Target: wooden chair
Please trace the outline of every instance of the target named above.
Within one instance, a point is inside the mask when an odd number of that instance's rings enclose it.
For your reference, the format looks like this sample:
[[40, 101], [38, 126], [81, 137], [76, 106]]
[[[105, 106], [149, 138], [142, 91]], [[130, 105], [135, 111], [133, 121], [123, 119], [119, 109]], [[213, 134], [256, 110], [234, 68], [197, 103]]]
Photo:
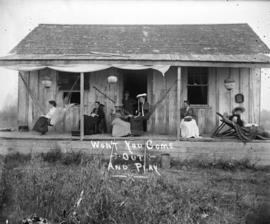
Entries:
[[221, 115], [221, 114], [217, 112], [216, 114], [220, 117], [221, 117], [221, 123], [214, 131], [211, 136], [212, 137], [235, 137], [242, 141], [242, 142], [246, 142], [251, 141], [256, 138], [263, 139], [267, 139], [262, 136], [258, 134], [258, 129], [255, 127], [248, 128], [239, 126], [238, 124], [230, 120], [228, 116], [224, 115]]
[[216, 128], [215, 128], [211, 136], [212, 137], [222, 137], [231, 136], [235, 136], [235, 132], [236, 133], [233, 127], [234, 126], [232, 121], [230, 120], [229, 120], [228, 116], [220, 114], [221, 113], [216, 112], [216, 113], [221, 119], [220, 118], [221, 124]]

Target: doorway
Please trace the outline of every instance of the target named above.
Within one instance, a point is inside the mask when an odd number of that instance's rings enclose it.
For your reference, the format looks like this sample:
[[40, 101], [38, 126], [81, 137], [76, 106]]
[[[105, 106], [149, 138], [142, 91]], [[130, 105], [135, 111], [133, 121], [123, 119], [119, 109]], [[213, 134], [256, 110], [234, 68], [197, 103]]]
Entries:
[[[124, 92], [127, 91], [128, 91], [131, 99], [137, 100], [136, 97], [139, 94], [146, 93], [147, 95], [147, 76], [149, 72], [149, 70], [141, 70], [137, 71], [131, 70], [126, 70], [123, 72], [123, 76]], [[147, 121], [145, 120], [143, 120], [143, 131], [147, 131]], [[137, 106], [139, 104], [135, 103], [133, 106], [133, 114], [136, 114]]]
[[123, 74], [124, 86], [124, 91], [129, 91], [130, 95], [131, 98], [136, 99], [136, 96], [139, 94], [143, 93], [147, 93], [147, 78], [148, 70], [124, 70]]

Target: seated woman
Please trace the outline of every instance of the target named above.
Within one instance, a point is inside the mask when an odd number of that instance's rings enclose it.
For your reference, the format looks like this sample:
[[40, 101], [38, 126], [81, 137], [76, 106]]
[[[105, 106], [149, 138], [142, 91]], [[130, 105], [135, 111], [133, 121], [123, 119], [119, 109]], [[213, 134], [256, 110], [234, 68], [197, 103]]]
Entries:
[[115, 113], [114, 118], [112, 122], [112, 136], [115, 137], [122, 137], [129, 136], [131, 133], [130, 123], [126, 121], [128, 117], [129, 116], [124, 116], [121, 111], [122, 110], [117, 110]]
[[244, 121], [241, 119], [241, 115], [244, 111], [245, 113], [245, 108], [241, 107], [237, 107], [232, 110], [232, 115], [230, 116], [229, 117], [230, 120], [242, 127], [244, 126]]
[[49, 103], [50, 108], [48, 113], [46, 115], [42, 115], [36, 122], [33, 128], [33, 130], [39, 132], [43, 135], [47, 132], [48, 132], [48, 126], [52, 126], [51, 121], [56, 112], [56, 102], [54, 100], [50, 100]]
[[95, 104], [95, 106], [90, 115], [84, 115], [84, 131], [86, 135], [88, 135], [100, 133], [105, 133], [106, 131], [106, 126], [104, 109], [104, 105], [102, 104], [98, 101], [96, 101]]
[[230, 118], [229, 119], [240, 126], [240, 127], [244, 127], [244, 130], [246, 130], [246, 133], [253, 133], [255, 137], [263, 139], [264, 138], [270, 138], [270, 133], [264, 130], [265, 129], [257, 124], [253, 124], [247, 123], [242, 120], [241, 115], [245, 112], [245, 108], [241, 107], [237, 107], [232, 110], [232, 115], [228, 117]]
[[199, 131], [198, 127], [194, 118], [195, 117], [193, 109], [190, 106], [190, 105], [189, 101], [185, 100], [184, 102], [184, 106], [185, 107], [181, 108], [180, 114], [181, 118], [180, 127], [181, 133], [181, 137], [188, 138], [198, 138], [199, 136]]
[[104, 109], [105, 105], [101, 103], [100, 104], [97, 114], [98, 114], [98, 121], [97, 125], [98, 127], [98, 133], [106, 133], [107, 131], [107, 127], [106, 122]]

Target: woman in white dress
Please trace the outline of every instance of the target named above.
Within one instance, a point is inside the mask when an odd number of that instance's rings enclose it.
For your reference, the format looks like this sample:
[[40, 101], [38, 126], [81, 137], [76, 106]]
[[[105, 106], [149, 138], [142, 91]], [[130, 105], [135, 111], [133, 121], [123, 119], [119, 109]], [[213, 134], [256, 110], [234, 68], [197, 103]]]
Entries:
[[185, 100], [184, 102], [184, 106], [185, 107], [181, 108], [180, 114], [181, 112], [181, 124], [180, 122], [181, 137], [188, 138], [199, 138], [199, 131], [198, 127], [194, 118], [195, 117], [194, 112], [194, 111], [190, 106], [190, 105], [189, 101]]

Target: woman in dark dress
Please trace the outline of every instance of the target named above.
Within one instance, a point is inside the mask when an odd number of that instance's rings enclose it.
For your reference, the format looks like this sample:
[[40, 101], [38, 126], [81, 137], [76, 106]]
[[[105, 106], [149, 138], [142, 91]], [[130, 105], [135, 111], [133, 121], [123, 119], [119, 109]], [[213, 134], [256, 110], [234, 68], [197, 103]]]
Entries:
[[263, 127], [253, 123], [247, 123], [242, 120], [241, 115], [245, 112], [245, 108], [244, 108], [240, 106], [235, 108], [232, 110], [232, 114], [233, 115], [229, 116], [229, 119], [241, 127], [247, 132], [245, 133], [253, 133], [256, 138], [263, 139], [269, 139], [270, 137], [270, 133], [266, 131], [265, 130]]
[[38, 132], [42, 134], [43, 136], [47, 131], [48, 133], [48, 126], [52, 126], [50, 122], [56, 112], [56, 102], [53, 100], [49, 101], [49, 103], [50, 108], [49, 111], [46, 115], [42, 115], [36, 122], [33, 128], [33, 130]]
[[98, 128], [98, 133], [106, 133], [107, 131], [106, 121], [105, 117], [104, 108], [104, 104], [100, 103], [97, 113], [98, 115], [98, 120], [97, 124]]
[[88, 135], [100, 133], [105, 133], [106, 131], [106, 126], [104, 109], [104, 105], [102, 104], [98, 101], [96, 101], [95, 104], [95, 106], [90, 115], [84, 115], [84, 130], [86, 135]]
[[229, 119], [237, 124], [242, 127], [244, 126], [244, 122], [241, 118], [241, 114], [245, 111], [245, 108], [241, 107], [237, 107], [232, 110], [232, 114], [233, 115], [229, 116]]
[[124, 92], [124, 97], [122, 101], [123, 106], [124, 114], [129, 115], [133, 115], [134, 113], [134, 106], [136, 105], [137, 101], [131, 98], [129, 92], [127, 91]]

